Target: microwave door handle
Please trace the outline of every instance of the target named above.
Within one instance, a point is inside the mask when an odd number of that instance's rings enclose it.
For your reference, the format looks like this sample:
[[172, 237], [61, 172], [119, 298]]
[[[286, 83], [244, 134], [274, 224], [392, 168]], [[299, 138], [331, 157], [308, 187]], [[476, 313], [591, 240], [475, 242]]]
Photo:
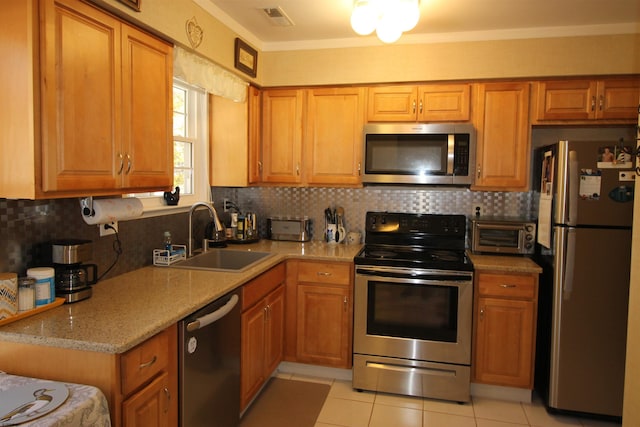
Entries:
[[447, 175], [451, 176], [452, 174], [453, 176], [454, 168], [454, 157], [455, 139], [455, 135], [453, 134], [449, 134], [448, 137], [448, 147], [447, 158]]

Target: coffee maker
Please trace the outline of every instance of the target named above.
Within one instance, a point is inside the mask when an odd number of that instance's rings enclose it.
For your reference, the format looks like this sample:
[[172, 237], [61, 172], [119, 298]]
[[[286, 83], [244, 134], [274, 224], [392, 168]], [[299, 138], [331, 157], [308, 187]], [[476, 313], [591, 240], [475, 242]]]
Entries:
[[71, 303], [83, 300], [92, 296], [92, 290], [91, 286], [97, 282], [97, 264], [83, 264], [83, 262], [92, 258], [92, 242], [87, 240], [70, 240], [59, 240], [51, 242], [52, 258], [53, 266], [55, 270], [55, 280], [56, 296], [64, 298], [66, 303]]

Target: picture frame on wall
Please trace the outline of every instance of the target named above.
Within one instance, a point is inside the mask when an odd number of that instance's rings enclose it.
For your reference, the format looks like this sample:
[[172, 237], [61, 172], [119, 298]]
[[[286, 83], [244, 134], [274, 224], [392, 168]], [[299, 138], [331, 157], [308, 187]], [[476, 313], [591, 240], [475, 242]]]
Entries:
[[141, 1], [143, 0], [117, 0], [121, 3], [136, 11], [140, 12], [141, 10]]
[[234, 64], [235, 68], [252, 77], [256, 77], [257, 73], [257, 51], [239, 38], [235, 38], [235, 57]]

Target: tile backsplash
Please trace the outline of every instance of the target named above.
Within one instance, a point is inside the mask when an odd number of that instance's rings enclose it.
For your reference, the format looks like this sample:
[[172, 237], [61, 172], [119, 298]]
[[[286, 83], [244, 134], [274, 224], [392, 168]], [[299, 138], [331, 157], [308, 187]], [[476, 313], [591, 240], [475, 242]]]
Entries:
[[[79, 200], [74, 198], [36, 201], [0, 199], [0, 272], [15, 272], [23, 276], [27, 268], [42, 265], [42, 254], [47, 248], [46, 242], [58, 239], [81, 239], [93, 241], [93, 262], [98, 265], [98, 274], [102, 275], [118, 259], [106, 277], [112, 277], [151, 264], [153, 249], [161, 247], [164, 230], [170, 230], [175, 243], [187, 242], [188, 236], [188, 214], [183, 213], [118, 222], [121, 253], [118, 257], [114, 249], [116, 242], [115, 235], [100, 237], [98, 226], [86, 224], [81, 216]], [[229, 216], [222, 212], [222, 199], [229, 198], [243, 210], [257, 213], [259, 220], [259, 232], [262, 238], [266, 235], [266, 217], [271, 216], [309, 216], [314, 222], [313, 240], [321, 239], [324, 208], [342, 206], [345, 210], [345, 223], [347, 230], [364, 230], [365, 213], [370, 210], [405, 212], [440, 213], [471, 215], [474, 203], [482, 203], [487, 214], [505, 214], [515, 216], [528, 216], [534, 211], [531, 193], [473, 192], [466, 189], [435, 189], [394, 187], [328, 188], [257, 187], [253, 188], [216, 188], [212, 190], [215, 205], [223, 221]], [[207, 220], [206, 211], [199, 211], [196, 220], [198, 225], [194, 235], [202, 237]]]

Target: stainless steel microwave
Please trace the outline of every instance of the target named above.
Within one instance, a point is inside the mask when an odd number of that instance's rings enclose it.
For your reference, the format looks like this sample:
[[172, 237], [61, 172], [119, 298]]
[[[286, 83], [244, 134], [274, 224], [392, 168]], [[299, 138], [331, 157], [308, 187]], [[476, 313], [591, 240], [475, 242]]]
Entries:
[[471, 248], [474, 253], [482, 253], [517, 254], [525, 255], [534, 253], [536, 233], [536, 223], [531, 221], [526, 220], [502, 218], [476, 218], [471, 221]]
[[466, 124], [421, 124], [399, 123], [381, 123], [364, 125], [364, 153], [363, 184], [422, 184], [467, 186], [473, 184], [476, 149], [474, 125]]

